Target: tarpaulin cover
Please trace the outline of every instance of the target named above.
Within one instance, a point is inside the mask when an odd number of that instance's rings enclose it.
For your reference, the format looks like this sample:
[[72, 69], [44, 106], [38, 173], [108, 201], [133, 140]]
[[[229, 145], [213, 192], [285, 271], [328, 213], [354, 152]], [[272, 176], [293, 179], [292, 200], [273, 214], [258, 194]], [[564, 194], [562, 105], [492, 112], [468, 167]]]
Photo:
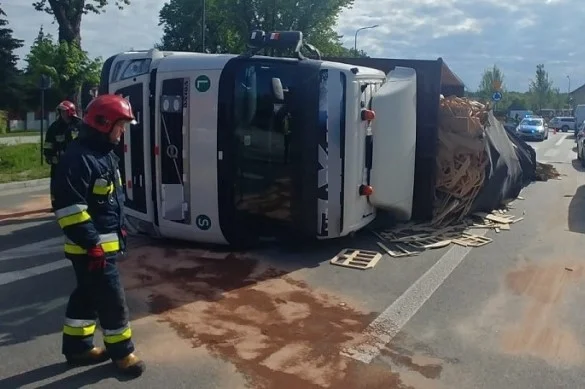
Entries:
[[486, 129], [486, 151], [488, 155], [489, 162], [486, 168], [486, 177], [483, 185], [471, 208], [472, 212], [484, 211], [489, 212], [500, 207], [507, 200], [515, 199], [523, 188], [536, 179], [536, 153], [533, 148], [510, 131], [506, 130], [490, 111], [488, 118], [489, 125]]

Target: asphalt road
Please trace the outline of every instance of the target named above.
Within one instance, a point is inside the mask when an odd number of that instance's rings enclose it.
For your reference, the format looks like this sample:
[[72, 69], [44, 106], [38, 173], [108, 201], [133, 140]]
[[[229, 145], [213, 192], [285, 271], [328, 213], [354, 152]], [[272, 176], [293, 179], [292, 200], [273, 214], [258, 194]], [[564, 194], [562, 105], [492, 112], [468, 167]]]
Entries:
[[[585, 228], [585, 188], [582, 184], [583, 169], [575, 161], [573, 137], [551, 133], [550, 140], [534, 143], [540, 161], [553, 163], [564, 176], [559, 180], [535, 183], [526, 188], [510, 213], [525, 218], [507, 231], [486, 233], [494, 242], [478, 249], [433, 249], [419, 256], [395, 259], [384, 257], [373, 270], [359, 271], [330, 265], [327, 260], [342, 248], [376, 249], [376, 240], [368, 234], [295, 252], [267, 249], [250, 253], [223, 253], [176, 242], [156, 242], [134, 238], [129, 256], [120, 265], [128, 295], [138, 353], [147, 361], [147, 371], [143, 377], [126, 383], [114, 374], [110, 365], [66, 370], [60, 354], [60, 333], [65, 303], [75, 281], [67, 262], [60, 256], [59, 231], [50, 214], [39, 214], [0, 221], [0, 251], [0, 268], [0, 388], [134, 387], [220, 389], [310, 389], [314, 388], [383, 389], [581, 388], [585, 377], [585, 315], [579, 304], [585, 298], [585, 269], [580, 244]], [[46, 189], [0, 195], [0, 215], [46, 203]], [[341, 355], [339, 351], [370, 345], [371, 323], [378, 323], [383, 332], [367, 363]]]

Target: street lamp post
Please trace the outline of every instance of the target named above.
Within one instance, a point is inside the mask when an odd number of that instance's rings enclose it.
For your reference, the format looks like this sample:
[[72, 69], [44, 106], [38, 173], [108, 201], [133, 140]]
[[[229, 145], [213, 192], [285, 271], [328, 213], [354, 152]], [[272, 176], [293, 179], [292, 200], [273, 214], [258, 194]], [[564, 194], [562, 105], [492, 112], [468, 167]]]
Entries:
[[568, 86], [567, 101], [569, 106], [569, 110], [571, 107], [571, 100], [570, 96], [571, 82], [570, 77], [571, 76], [567, 75], [568, 82]]
[[380, 25], [377, 24], [375, 25], [369, 26], [360, 28], [356, 30], [354, 40], [354, 50], [356, 58], [358, 56], [357, 45], [357, 37], [359, 32], [363, 30], [376, 28]]

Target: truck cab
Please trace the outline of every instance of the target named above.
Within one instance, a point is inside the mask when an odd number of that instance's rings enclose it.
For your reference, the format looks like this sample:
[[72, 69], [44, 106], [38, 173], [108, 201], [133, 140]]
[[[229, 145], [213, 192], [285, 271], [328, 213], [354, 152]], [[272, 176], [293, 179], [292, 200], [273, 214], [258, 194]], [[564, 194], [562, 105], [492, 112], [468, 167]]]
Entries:
[[117, 151], [123, 163], [121, 169], [126, 197], [125, 208], [129, 223], [143, 233], [190, 241], [240, 245], [267, 236], [322, 239], [344, 236], [369, 224], [375, 218], [377, 207], [395, 211], [404, 218], [409, 218], [412, 205], [412, 178], [407, 177], [414, 169], [414, 153], [416, 126], [416, 83], [414, 71], [398, 70], [395, 78], [371, 68], [305, 58], [299, 52], [303, 34], [296, 32], [270, 33], [256, 32], [251, 50], [294, 48], [297, 58], [260, 56], [250, 52], [243, 55], [224, 55], [160, 51], [156, 50], [127, 52], [110, 57], [104, 65], [99, 93], [122, 94], [131, 101], [138, 123], [127, 131]]

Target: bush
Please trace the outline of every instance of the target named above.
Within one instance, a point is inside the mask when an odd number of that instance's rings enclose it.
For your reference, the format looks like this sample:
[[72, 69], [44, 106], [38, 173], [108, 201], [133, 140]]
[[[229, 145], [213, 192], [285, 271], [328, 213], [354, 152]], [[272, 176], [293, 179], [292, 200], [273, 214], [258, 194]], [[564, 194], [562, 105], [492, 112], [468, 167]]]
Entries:
[[0, 134], [6, 134], [8, 129], [8, 113], [5, 111], [1, 111], [0, 109]]

